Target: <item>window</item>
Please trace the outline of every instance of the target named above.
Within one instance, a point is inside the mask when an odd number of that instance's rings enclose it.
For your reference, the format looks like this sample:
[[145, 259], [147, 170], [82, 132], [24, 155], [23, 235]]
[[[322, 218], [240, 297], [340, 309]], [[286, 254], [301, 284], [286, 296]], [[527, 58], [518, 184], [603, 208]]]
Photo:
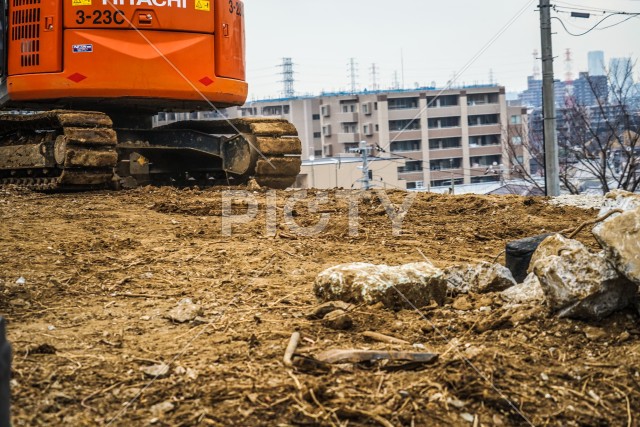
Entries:
[[314, 150], [314, 155], [317, 159], [318, 158], [322, 157], [323, 153], [323, 151], [321, 150]]
[[285, 114], [289, 114], [290, 112], [290, 107], [289, 105], [285, 105], [284, 107], [283, 105], [283, 113]]
[[322, 135], [326, 137], [332, 136], [331, 135], [331, 126], [330, 124], [322, 127]]
[[499, 123], [499, 114], [486, 114], [482, 115], [470, 115], [468, 118], [468, 126], [494, 125]]
[[[434, 187], [449, 187], [453, 184], [451, 184], [451, 179], [444, 179], [442, 180], [432, 180], [431, 182], [431, 186]], [[455, 185], [462, 185], [463, 183], [463, 178], [455, 178], [453, 181]]]
[[407, 140], [405, 141], [395, 141], [391, 143], [390, 148], [391, 152], [398, 152], [421, 151], [421, 140]]
[[388, 110], [405, 109], [414, 109], [418, 107], [419, 98], [415, 97], [410, 98], [396, 98], [388, 99]]
[[393, 132], [393, 131], [416, 130], [420, 130], [420, 123], [418, 119], [406, 119], [402, 120], [389, 120], [389, 130]]
[[441, 128], [460, 127], [460, 117], [444, 117], [442, 118], [432, 118], [428, 119], [428, 125], [430, 129], [437, 128]]
[[328, 105], [322, 105], [321, 108], [321, 113], [323, 117], [328, 117], [330, 114], [330, 106]]
[[166, 119], [166, 113], [164, 112], [159, 112], [158, 115], [158, 121], [165, 121]]
[[481, 183], [494, 182], [498, 182], [501, 178], [497, 175], [489, 175], [485, 176], [481, 176], [471, 177], [471, 182], [472, 184]]
[[454, 137], [452, 138], [445, 138], [433, 139], [429, 140], [429, 149], [431, 150], [446, 149], [457, 148], [461, 147], [461, 137]]
[[521, 124], [521, 116], [519, 115], [511, 115], [510, 119], [510, 123], [513, 124]]
[[406, 187], [408, 189], [423, 189], [424, 187], [424, 182], [422, 181], [417, 181], [413, 182], [407, 182]]
[[495, 164], [497, 165], [501, 163], [501, 155], [488, 155], [484, 156], [476, 156], [470, 158], [471, 167], [476, 168], [483, 167], [487, 167], [491, 166]]
[[320, 115], [318, 114], [313, 114], [312, 116], [312, 120], [320, 120]]
[[462, 158], [450, 158], [446, 159], [439, 159], [430, 161], [430, 169], [433, 171], [442, 170], [455, 169], [459, 169], [462, 164]]
[[512, 144], [515, 145], [521, 145], [522, 143], [522, 137], [520, 136], [513, 136], [512, 139]]
[[314, 132], [313, 135], [314, 138], [320, 138], [322, 135], [322, 133], [320, 132]]
[[282, 115], [283, 113], [283, 106], [268, 106], [262, 108], [262, 115], [267, 116]]
[[486, 146], [500, 145], [500, 135], [481, 135], [477, 136], [469, 136], [469, 146], [473, 148], [473, 147]]
[[435, 108], [444, 107], [455, 106], [459, 105], [459, 99], [458, 95], [442, 95], [444, 96], [432, 97], [428, 97], [427, 102], [428, 108]]
[[325, 145], [327, 146], [323, 146], [323, 150], [322, 150], [325, 157], [331, 157], [332, 155], [332, 145]]
[[255, 116], [257, 113], [257, 109], [255, 108], [250, 107], [248, 108], [242, 108], [240, 109], [241, 113], [241, 116], [245, 117], [248, 116]]
[[346, 113], [352, 113], [357, 112], [357, 103], [354, 101], [342, 101], [340, 102], [341, 106], [341, 112]]
[[378, 132], [379, 130], [379, 125], [377, 124], [375, 124], [375, 131]]
[[357, 133], [358, 131], [358, 123], [356, 122], [343, 122], [345, 123], [341, 123], [341, 127], [342, 133]]
[[417, 172], [422, 171], [422, 161], [420, 160], [412, 161], [414, 160], [408, 160], [403, 167], [398, 167], [398, 172], [400, 173], [404, 173]]
[[372, 113], [371, 108], [372, 110], [371, 102], [367, 102], [362, 104], [362, 112], [366, 115], [371, 115]]
[[486, 94], [471, 94], [467, 95], [467, 105], [472, 106], [476, 105], [493, 104], [497, 104], [499, 99], [498, 93], [490, 93]]

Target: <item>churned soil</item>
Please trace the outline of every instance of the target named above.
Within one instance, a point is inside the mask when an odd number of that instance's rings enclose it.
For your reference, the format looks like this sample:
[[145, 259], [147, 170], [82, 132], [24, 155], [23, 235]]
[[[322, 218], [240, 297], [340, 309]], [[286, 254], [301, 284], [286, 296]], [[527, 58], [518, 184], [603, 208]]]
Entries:
[[[551, 205], [546, 198], [418, 194], [404, 217], [401, 233], [394, 235], [387, 211], [376, 194], [360, 198], [357, 233], [349, 232], [349, 203], [332, 191], [327, 193], [328, 202], [310, 210], [305, 203], [319, 195], [311, 191], [294, 204], [292, 191], [246, 193], [258, 204], [255, 217], [223, 234], [223, 225], [235, 217], [223, 217], [225, 189], [146, 188], [128, 191], [73, 194], [40, 194], [8, 188], [0, 189], [0, 313], [8, 320], [8, 333], [14, 352], [12, 375], [12, 415], [14, 425], [309, 426], [543, 425], [638, 426], [640, 410], [640, 319], [634, 308], [593, 323], [556, 318], [540, 305], [508, 307], [498, 294], [450, 296], [444, 305], [395, 312], [378, 306], [356, 306], [348, 313], [354, 325], [338, 331], [306, 316], [319, 304], [313, 292], [314, 277], [322, 270], [337, 264], [360, 261], [393, 265], [430, 259], [437, 267], [498, 259], [507, 241], [537, 234], [571, 229], [597, 216], [597, 210]], [[312, 363], [314, 356], [327, 349], [377, 349], [438, 352], [437, 361], [422, 366], [382, 362], [326, 366]], [[166, 314], [186, 297], [201, 308], [200, 316], [188, 323], [175, 323]], [[297, 330], [302, 336], [293, 368], [284, 366], [282, 359], [290, 335]], [[284, 221], [286, 210], [300, 227], [329, 218], [321, 232], [302, 232]], [[368, 330], [406, 340], [410, 344], [386, 344], [362, 336]], [[386, 192], [393, 205], [401, 205], [407, 193]], [[577, 238], [592, 247], [597, 246], [587, 227]], [[238, 216], [247, 209], [237, 196], [230, 213]], [[155, 369], [164, 362], [169, 370]]]

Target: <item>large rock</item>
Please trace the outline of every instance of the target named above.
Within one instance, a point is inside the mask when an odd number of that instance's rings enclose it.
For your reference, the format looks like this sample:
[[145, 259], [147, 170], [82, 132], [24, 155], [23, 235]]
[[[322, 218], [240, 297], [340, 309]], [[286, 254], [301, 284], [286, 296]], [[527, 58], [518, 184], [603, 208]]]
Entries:
[[501, 292], [501, 296], [504, 301], [511, 304], [523, 304], [540, 303], [544, 301], [544, 294], [539, 280], [534, 273], [530, 273], [523, 282], [507, 289]]
[[615, 267], [619, 273], [640, 286], [640, 206], [634, 209], [620, 214], [614, 214], [604, 222], [594, 227], [593, 234], [603, 248], [606, 257]]
[[476, 265], [453, 266], [445, 269], [444, 273], [447, 281], [448, 289], [454, 295], [471, 292], [477, 293], [496, 292], [502, 291], [517, 284], [516, 283], [509, 269], [499, 264], [494, 264], [486, 262], [482, 262]]
[[603, 253], [592, 253], [581, 243], [575, 240], [563, 238], [560, 234], [549, 237], [542, 242], [532, 259], [533, 263], [533, 272], [539, 280], [547, 303], [552, 311], [557, 311], [561, 317], [566, 317], [590, 319], [599, 319], [607, 316], [615, 311], [625, 308], [635, 299], [637, 286], [618, 273], [607, 261]]
[[[318, 275], [315, 281], [314, 290], [317, 297], [322, 301], [339, 300], [352, 303], [361, 303], [374, 304], [380, 302], [386, 307], [395, 309], [417, 307], [428, 305], [433, 300], [442, 306], [446, 293], [446, 282], [443, 272], [428, 262], [421, 262], [397, 266], [377, 265], [365, 263], [355, 263], [338, 265], [325, 270]], [[403, 298], [401, 294], [409, 300], [411, 305]]]

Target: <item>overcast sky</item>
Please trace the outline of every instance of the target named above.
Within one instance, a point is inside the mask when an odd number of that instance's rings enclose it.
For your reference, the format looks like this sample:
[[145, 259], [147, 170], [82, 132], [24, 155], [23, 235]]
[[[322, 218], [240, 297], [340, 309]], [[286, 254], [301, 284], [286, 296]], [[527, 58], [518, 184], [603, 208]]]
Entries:
[[[514, 21], [458, 78], [458, 84], [488, 83], [492, 69], [494, 81], [507, 87], [508, 93], [526, 88], [526, 76], [532, 74], [534, 65], [533, 50], [540, 49], [539, 15], [536, 9], [538, 0], [402, 0], [245, 0], [248, 81], [250, 85], [250, 99], [279, 96], [283, 93], [279, 66], [284, 56], [294, 60], [296, 94], [303, 94], [347, 90], [350, 86], [348, 63], [351, 56], [357, 61], [359, 89], [372, 88], [371, 67], [374, 62], [378, 69], [378, 85], [384, 89], [393, 85], [395, 71], [402, 82], [402, 58], [404, 58], [404, 86], [409, 89], [416, 85], [427, 86], [435, 82], [438, 87], [444, 86], [454, 73], [462, 70], [509, 22]], [[573, 75], [587, 69], [587, 51], [603, 49], [607, 63], [611, 57], [631, 56], [636, 61], [640, 56], [640, 17], [633, 17], [626, 22], [602, 30], [596, 29], [584, 36], [574, 37], [567, 34], [558, 20], [553, 20], [555, 68], [556, 77], [564, 79], [565, 71], [564, 52], [568, 47], [573, 51]], [[596, 12], [588, 20], [569, 17], [570, 9], [599, 9], [609, 11], [640, 12], [640, 0], [568, 0], [553, 2], [559, 9], [551, 15], [560, 18], [572, 33], [583, 33], [607, 15]], [[628, 16], [610, 16], [598, 28], [606, 27], [628, 18]], [[640, 63], [634, 79], [639, 80]]]

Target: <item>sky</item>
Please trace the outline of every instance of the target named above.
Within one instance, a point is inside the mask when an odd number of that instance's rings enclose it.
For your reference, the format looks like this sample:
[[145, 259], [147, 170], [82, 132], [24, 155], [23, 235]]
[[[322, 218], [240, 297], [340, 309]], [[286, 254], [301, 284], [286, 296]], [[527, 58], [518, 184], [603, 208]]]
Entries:
[[[534, 72], [534, 49], [540, 50], [538, 0], [401, 0], [245, 0], [246, 58], [250, 100], [278, 97], [283, 93], [281, 70], [282, 57], [293, 58], [296, 95], [317, 94], [322, 91], [350, 90], [351, 84], [349, 62], [352, 57], [357, 65], [357, 88], [370, 90], [373, 86], [371, 71], [372, 64], [376, 64], [379, 89], [391, 88], [395, 72], [402, 87], [431, 86], [444, 87], [456, 72], [456, 83], [468, 85], [495, 82], [506, 87], [507, 92], [526, 90], [526, 78]], [[614, 25], [630, 16], [617, 15], [606, 18], [597, 29], [578, 37], [568, 35], [557, 19], [552, 19], [553, 39], [554, 67], [556, 78], [564, 79], [566, 71], [565, 49], [572, 49], [572, 74], [587, 70], [587, 51], [598, 50], [605, 51], [605, 62], [614, 57], [640, 58], [640, 16], [632, 17], [625, 22]], [[640, 12], [640, 0], [551, 0], [558, 9], [551, 14], [561, 20], [572, 33], [583, 33], [609, 14], [601, 12]], [[579, 9], [597, 9], [589, 19], [572, 18], [569, 11]], [[635, 81], [640, 81], [640, 60], [636, 69]]]

